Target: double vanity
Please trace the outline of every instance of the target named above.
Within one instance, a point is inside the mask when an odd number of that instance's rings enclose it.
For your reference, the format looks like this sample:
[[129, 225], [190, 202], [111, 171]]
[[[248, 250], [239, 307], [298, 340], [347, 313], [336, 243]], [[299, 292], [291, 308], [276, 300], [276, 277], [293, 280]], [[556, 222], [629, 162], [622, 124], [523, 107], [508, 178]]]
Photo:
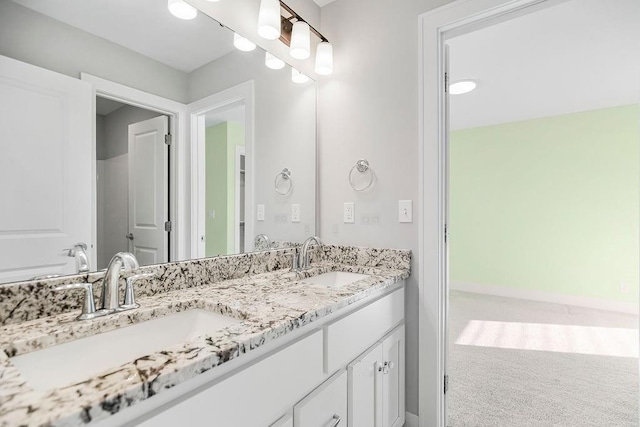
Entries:
[[175, 425], [337, 427], [375, 426], [396, 427], [404, 425], [404, 281], [410, 274], [410, 251], [323, 245], [311, 248], [309, 268], [293, 270], [294, 248], [142, 267], [129, 274], [148, 274], [135, 283], [136, 300], [141, 307], [87, 320], [75, 320], [83, 307], [83, 292], [57, 292], [54, 288], [74, 283], [102, 283], [102, 272], [0, 286], [0, 426], [85, 425], [118, 426], [122, 425], [171, 426]]

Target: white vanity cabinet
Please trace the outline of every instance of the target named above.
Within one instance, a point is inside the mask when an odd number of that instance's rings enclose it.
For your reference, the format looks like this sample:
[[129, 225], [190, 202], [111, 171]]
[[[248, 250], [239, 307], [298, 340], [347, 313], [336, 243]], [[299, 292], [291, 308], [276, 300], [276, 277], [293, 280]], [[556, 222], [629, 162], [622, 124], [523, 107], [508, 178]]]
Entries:
[[[404, 288], [399, 286], [394, 290], [370, 302], [366, 301], [300, 328], [298, 337], [283, 338], [277, 347], [252, 361], [241, 363], [238, 367], [187, 391], [169, 390], [158, 395], [158, 399], [150, 399], [132, 407], [128, 416], [126, 410], [110, 418], [105, 425], [163, 427], [183, 424], [193, 426], [292, 427], [401, 427], [404, 423]], [[185, 387], [196, 379], [178, 385]], [[145, 403], [154, 407], [143, 408]]]
[[348, 377], [349, 381], [348, 392], [348, 413], [349, 427], [401, 427], [405, 422], [404, 399], [404, 325], [400, 325], [354, 361], [348, 365]]

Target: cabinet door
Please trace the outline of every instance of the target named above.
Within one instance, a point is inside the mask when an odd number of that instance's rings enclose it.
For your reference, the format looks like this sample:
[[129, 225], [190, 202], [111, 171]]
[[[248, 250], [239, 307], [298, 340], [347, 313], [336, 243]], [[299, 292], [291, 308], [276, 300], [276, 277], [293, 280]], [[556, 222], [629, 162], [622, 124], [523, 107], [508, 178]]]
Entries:
[[346, 370], [342, 370], [334, 375], [300, 402], [294, 406], [294, 427], [347, 427], [347, 374]]
[[379, 369], [381, 370], [382, 384], [382, 420], [381, 427], [402, 427], [405, 421], [405, 398], [404, 394], [405, 390], [405, 340], [404, 325], [401, 325], [386, 337], [382, 341], [382, 347], [383, 357]]
[[348, 366], [348, 423], [349, 427], [380, 427], [382, 420], [382, 375], [378, 371], [379, 362], [383, 359], [383, 348], [382, 343], [378, 343]]

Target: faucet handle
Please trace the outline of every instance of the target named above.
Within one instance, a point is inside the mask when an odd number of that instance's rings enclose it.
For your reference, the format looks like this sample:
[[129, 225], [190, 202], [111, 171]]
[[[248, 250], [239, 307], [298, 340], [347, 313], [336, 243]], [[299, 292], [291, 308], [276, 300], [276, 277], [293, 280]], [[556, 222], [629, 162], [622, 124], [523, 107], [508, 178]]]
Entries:
[[79, 289], [83, 289], [85, 293], [82, 312], [77, 318], [77, 320], [84, 320], [91, 319], [96, 317], [95, 300], [94, 302], [93, 285], [90, 283], [76, 283], [72, 284], [63, 285], [53, 288], [54, 291], [62, 291]]
[[126, 278], [126, 284], [124, 300], [123, 304], [120, 307], [121, 310], [126, 310], [130, 309], [139, 308], [139, 304], [135, 303], [135, 295], [133, 286], [136, 281], [142, 278], [156, 276], [152, 273], [144, 273], [142, 274], [137, 274]]

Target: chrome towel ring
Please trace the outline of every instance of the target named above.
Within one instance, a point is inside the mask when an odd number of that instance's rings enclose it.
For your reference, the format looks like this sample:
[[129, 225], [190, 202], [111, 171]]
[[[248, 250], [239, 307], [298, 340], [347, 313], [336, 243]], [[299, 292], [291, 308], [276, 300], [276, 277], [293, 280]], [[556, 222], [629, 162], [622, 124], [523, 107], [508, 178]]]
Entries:
[[[349, 173], [349, 182], [352, 188], [357, 191], [364, 191], [368, 189], [373, 184], [374, 178], [374, 174], [372, 169], [366, 159], [359, 159], [356, 163], [351, 169]], [[368, 172], [369, 176], [368, 180], [364, 186], [357, 187], [354, 181], [354, 174], [355, 170], [361, 174], [364, 174]]]
[[[292, 191], [293, 187], [293, 180], [291, 177], [291, 172], [288, 168], [284, 168], [281, 172], [276, 175], [274, 183], [274, 187], [276, 192], [281, 195], [287, 195]], [[281, 192], [279, 184], [280, 182], [289, 183], [285, 190]]]

